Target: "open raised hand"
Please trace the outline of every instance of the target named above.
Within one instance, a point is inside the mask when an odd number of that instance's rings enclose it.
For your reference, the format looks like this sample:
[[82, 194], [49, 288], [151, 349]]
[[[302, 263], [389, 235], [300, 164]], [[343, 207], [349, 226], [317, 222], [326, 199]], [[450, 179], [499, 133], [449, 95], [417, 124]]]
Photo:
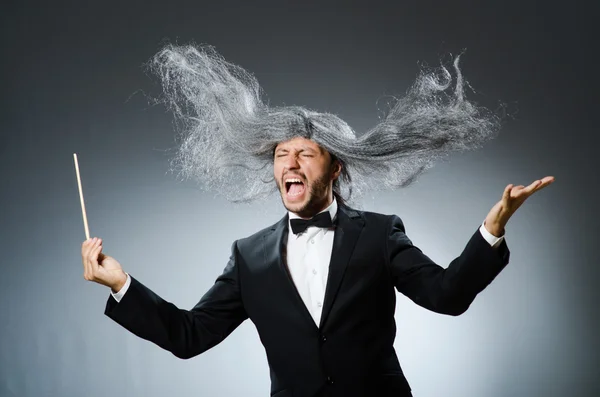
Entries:
[[495, 204], [486, 217], [484, 225], [490, 233], [498, 237], [504, 235], [504, 228], [510, 218], [523, 203], [534, 193], [542, 189], [552, 183], [556, 179], [552, 176], [548, 176], [535, 181], [526, 187], [522, 185], [516, 186], [509, 184], [505, 189], [501, 200]]

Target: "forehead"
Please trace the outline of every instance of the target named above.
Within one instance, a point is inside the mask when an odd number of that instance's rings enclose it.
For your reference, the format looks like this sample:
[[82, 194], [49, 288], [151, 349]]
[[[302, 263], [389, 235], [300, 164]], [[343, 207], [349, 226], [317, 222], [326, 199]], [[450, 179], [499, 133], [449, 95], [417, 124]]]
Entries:
[[281, 142], [276, 146], [275, 150], [302, 150], [300, 149], [308, 150], [312, 150], [318, 152], [324, 152], [321, 146], [312, 140], [306, 138], [300, 137], [295, 138]]

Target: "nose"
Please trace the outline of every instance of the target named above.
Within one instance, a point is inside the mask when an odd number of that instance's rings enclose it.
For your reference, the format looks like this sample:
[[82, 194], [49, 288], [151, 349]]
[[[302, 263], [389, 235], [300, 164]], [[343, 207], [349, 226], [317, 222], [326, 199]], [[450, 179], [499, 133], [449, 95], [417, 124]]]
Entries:
[[297, 160], [297, 158], [294, 154], [290, 154], [285, 157], [284, 164], [284, 168], [289, 170], [290, 169], [295, 169], [299, 168], [299, 164]]

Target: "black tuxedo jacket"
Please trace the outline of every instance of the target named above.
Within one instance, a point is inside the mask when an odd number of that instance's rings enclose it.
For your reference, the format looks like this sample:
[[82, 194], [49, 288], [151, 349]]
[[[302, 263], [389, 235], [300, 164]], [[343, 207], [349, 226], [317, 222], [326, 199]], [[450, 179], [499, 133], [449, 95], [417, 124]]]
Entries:
[[509, 261], [509, 252], [505, 240], [494, 250], [477, 229], [461, 254], [445, 269], [436, 264], [411, 242], [399, 217], [359, 211], [340, 205], [336, 220], [334, 240], [321, 322], [317, 327], [297, 291], [285, 264], [285, 246], [288, 230], [288, 215], [277, 223], [247, 238], [234, 242], [229, 262], [215, 283], [192, 310], [183, 310], [164, 300], [133, 278], [129, 289], [119, 303], [109, 296], [105, 314], [135, 334], [154, 343], [181, 358], [191, 358], [218, 344], [246, 319], [250, 318], [255, 325], [267, 355], [271, 378], [271, 396], [284, 397], [392, 397], [411, 396], [410, 388], [403, 374], [393, 346], [396, 331], [395, 318], [395, 288], [419, 305], [435, 312], [457, 316], [467, 309], [474, 299], [495, 277]]

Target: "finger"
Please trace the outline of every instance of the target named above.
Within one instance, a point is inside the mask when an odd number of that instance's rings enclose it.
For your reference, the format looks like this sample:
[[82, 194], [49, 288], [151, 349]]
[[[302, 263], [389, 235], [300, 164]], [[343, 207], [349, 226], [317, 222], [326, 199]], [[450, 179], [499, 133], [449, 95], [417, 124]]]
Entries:
[[548, 176], [541, 179], [541, 183], [536, 190], [540, 190], [544, 188], [554, 182], [555, 178], [552, 176]]
[[91, 260], [91, 258], [92, 252], [97, 243], [97, 238], [92, 238], [88, 243], [88, 244], [85, 250], [84, 264], [85, 266], [84, 274], [84, 278], [89, 281], [93, 280], [93, 266]]
[[544, 178], [540, 179], [542, 180], [537, 180], [535, 181], [527, 187], [526, 192], [529, 196], [530, 195], [537, 191], [542, 189], [550, 184], [554, 180], [553, 177], [548, 177]]
[[82, 255], [86, 261], [87, 260], [88, 260], [89, 255], [94, 246], [96, 242], [96, 238], [95, 237], [85, 241], [82, 248]]
[[555, 179], [552, 177], [544, 177], [546, 178], [539, 179], [534, 181], [528, 186], [519, 191], [515, 198], [520, 198], [524, 200], [531, 196], [535, 192], [545, 187], [551, 183]]
[[514, 186], [510, 194], [510, 198], [514, 199], [517, 198], [521, 197], [524, 193], [525, 191], [525, 186], [523, 185]]
[[93, 239], [87, 239], [82, 245], [82, 259], [84, 270], [84, 279], [89, 280], [91, 275], [91, 265], [89, 261], [89, 255], [92, 248], [95, 240]]
[[87, 257], [87, 254], [89, 250], [89, 248], [93, 240], [94, 239], [86, 239], [82, 244], [81, 253], [83, 258]]
[[103, 243], [101, 239], [100, 238], [99, 249], [98, 253], [96, 259], [96, 260], [99, 266], [101, 266], [102, 262], [105, 257], [106, 256], [102, 253], [103, 247]]
[[84, 241], [84, 244], [87, 248], [87, 253], [89, 253], [89, 250], [93, 249], [94, 244], [96, 244], [99, 239], [98, 237], [94, 237]]
[[94, 245], [91, 251], [90, 250], [89, 260], [91, 268], [92, 274], [95, 274], [99, 266], [98, 259], [98, 255], [102, 248], [101, 241], [99, 238], [94, 244]]
[[99, 274], [100, 270], [100, 266], [98, 260], [98, 256], [99, 256], [102, 249], [102, 245], [98, 245], [92, 252], [92, 258], [93, 258], [91, 262], [92, 268], [92, 274], [91, 276], [93, 281], [97, 281], [98, 279]]
[[513, 184], [508, 184], [510, 185], [507, 185], [503, 193], [502, 200], [502, 201], [507, 202], [510, 198], [511, 191], [513, 188]]
[[524, 189], [527, 194], [531, 193], [539, 187], [542, 183], [542, 181], [541, 180], [537, 180], [533, 182], [528, 186]]
[[553, 176], [547, 176], [543, 178], [535, 181], [528, 187], [534, 187], [530, 190], [535, 191], [540, 190], [545, 187], [552, 183], [555, 179]]
[[99, 239], [95, 238], [94, 237], [94, 241], [92, 242], [86, 258], [89, 273], [88, 275], [92, 280], [95, 273], [95, 271], [98, 265], [97, 266], [96, 259], [97, 255], [95, 253], [96, 250], [100, 243], [99, 244]]

